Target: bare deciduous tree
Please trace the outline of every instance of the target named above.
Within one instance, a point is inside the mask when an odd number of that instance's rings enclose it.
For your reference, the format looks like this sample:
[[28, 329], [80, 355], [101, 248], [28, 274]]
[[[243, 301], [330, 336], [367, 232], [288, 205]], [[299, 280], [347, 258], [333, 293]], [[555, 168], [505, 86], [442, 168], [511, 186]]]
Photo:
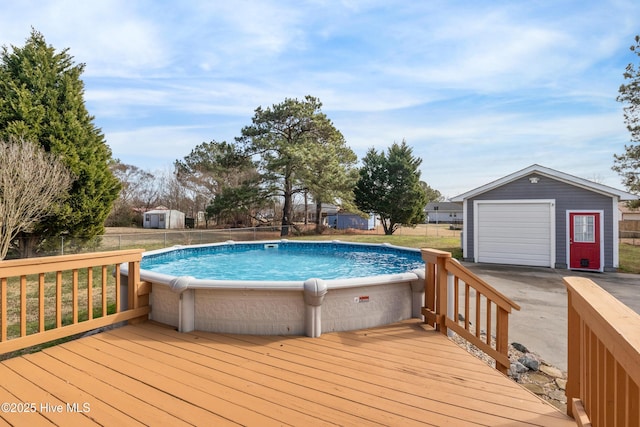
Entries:
[[20, 232], [28, 231], [39, 221], [54, 210], [57, 202], [61, 201], [68, 193], [72, 180], [71, 174], [63, 164], [54, 156], [46, 152], [39, 146], [25, 140], [15, 139], [8, 142], [0, 141], [0, 260], [4, 259], [12, 242]]

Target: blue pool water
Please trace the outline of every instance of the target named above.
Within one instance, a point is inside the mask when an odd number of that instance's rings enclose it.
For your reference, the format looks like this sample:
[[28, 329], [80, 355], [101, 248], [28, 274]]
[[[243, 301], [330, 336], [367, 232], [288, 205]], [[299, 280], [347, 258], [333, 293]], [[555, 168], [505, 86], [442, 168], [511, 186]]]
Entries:
[[291, 281], [306, 280], [310, 278], [331, 279], [364, 277], [407, 272], [411, 270], [425, 268], [420, 252], [403, 248], [373, 245], [358, 245], [339, 243], [260, 242], [256, 243], [228, 244], [176, 249], [168, 252], [146, 255], [141, 262], [141, 269], [174, 276], [191, 276], [197, 279], [226, 280]]

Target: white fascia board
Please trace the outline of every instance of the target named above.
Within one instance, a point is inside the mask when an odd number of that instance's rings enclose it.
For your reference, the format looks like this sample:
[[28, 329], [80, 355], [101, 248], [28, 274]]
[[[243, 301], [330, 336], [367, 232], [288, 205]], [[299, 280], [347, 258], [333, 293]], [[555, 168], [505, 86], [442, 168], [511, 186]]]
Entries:
[[572, 185], [605, 195], [617, 197], [622, 201], [629, 200], [636, 200], [640, 197], [636, 195], [601, 184], [571, 175], [536, 164], [496, 180], [477, 188], [456, 196], [451, 199], [452, 202], [459, 202], [494, 189], [528, 175], [532, 173], [536, 173]]

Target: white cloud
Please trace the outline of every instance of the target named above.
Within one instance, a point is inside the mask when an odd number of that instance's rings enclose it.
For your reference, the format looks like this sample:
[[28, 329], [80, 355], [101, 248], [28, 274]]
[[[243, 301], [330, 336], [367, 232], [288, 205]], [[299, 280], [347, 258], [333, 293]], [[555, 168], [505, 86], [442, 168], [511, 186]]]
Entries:
[[29, 36], [30, 26], [43, 33], [47, 42], [59, 50], [68, 47], [76, 60], [87, 64], [85, 76], [104, 75], [115, 77], [122, 77], [141, 74], [149, 70], [157, 70], [167, 65], [168, 59], [164, 50], [163, 32], [158, 25], [144, 15], [143, 10], [136, 9], [136, 3], [123, 0], [105, 0], [97, 2], [90, 2], [74, 0], [61, 0], [57, 1], [36, 1], [16, 2], [12, 9], [4, 8], [5, 17], [0, 28], [8, 21], [12, 22], [7, 32], [0, 32], [0, 37], [15, 45], [20, 45]]
[[[198, 126], [148, 126], [125, 130], [106, 132], [105, 137], [114, 154], [124, 162], [148, 169], [153, 169], [170, 165], [176, 160], [185, 157], [197, 145], [202, 142], [210, 140], [206, 135], [211, 130]], [[145, 166], [139, 163], [140, 158], [146, 158]]]

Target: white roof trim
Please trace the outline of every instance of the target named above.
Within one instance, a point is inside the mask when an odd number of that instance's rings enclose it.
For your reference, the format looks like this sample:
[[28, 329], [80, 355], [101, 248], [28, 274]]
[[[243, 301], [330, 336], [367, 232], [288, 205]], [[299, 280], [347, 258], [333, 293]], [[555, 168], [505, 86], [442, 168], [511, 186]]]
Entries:
[[617, 196], [621, 201], [628, 200], [637, 200], [638, 196], [621, 190], [571, 175], [552, 169], [536, 164], [526, 168], [459, 195], [449, 199], [453, 202], [461, 202], [465, 200], [494, 189], [533, 173], [535, 173], [582, 188], [609, 196]]

